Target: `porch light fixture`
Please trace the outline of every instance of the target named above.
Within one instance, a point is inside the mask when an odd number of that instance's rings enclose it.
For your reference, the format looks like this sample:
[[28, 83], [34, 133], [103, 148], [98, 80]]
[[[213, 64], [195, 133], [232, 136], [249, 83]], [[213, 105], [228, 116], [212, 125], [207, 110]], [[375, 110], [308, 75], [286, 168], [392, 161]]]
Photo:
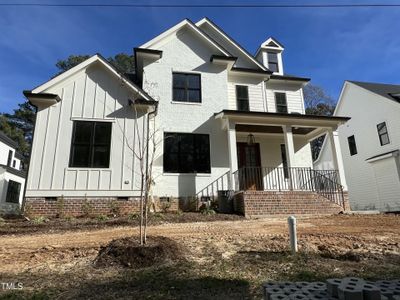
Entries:
[[254, 135], [250, 133], [247, 137], [247, 145], [248, 145], [250, 146], [255, 144], [255, 139]]

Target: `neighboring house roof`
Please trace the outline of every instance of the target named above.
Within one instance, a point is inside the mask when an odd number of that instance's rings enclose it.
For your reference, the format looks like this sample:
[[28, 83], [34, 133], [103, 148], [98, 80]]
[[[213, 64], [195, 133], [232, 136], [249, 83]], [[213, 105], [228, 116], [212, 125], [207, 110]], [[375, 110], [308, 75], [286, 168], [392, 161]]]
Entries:
[[210, 44], [217, 49], [223, 54], [226, 56], [231, 56], [229, 52], [225, 49], [218, 43], [214, 40], [206, 33], [197, 26], [192, 21], [188, 19], [184, 19], [184, 20], [172, 27], [157, 36], [149, 41], [141, 45], [139, 48], [150, 48], [154, 47], [155, 44], [186, 26], [191, 29], [198, 33], [201, 36]]
[[394, 156], [398, 156], [400, 151], [397, 149], [395, 150], [394, 150], [383, 153], [376, 155], [373, 156], [366, 159], [366, 161], [374, 160], [378, 158], [381, 158]]
[[262, 70], [266, 71], [270, 71], [251, 54], [245, 49], [237, 42], [212, 21], [207, 18], [203, 18], [203, 19], [197, 22], [195, 26], [199, 27], [205, 23], [206, 23], [210, 26], [232, 45], [240, 51], [238, 52], [240, 52], [247, 57], [256, 65]]
[[15, 149], [17, 146], [18, 148], [18, 143], [13, 140], [14, 139], [9, 138], [6, 134], [1, 131], [0, 132], [0, 141], [11, 147]]
[[400, 103], [400, 85], [388, 84], [377, 83], [367, 82], [351, 81], [347, 81], [361, 87], [390, 100], [393, 100], [399, 103]]
[[13, 168], [12, 167], [1, 164], [0, 163], [0, 168], [2, 168], [6, 170], [6, 172], [10, 173], [19, 177], [24, 178], [26, 177], [26, 172], [24, 171]]
[[74, 67], [55, 77], [30, 91], [25, 92], [33, 94], [38, 94], [42, 93], [57, 83], [69, 77], [92, 64], [97, 62], [102, 64], [105, 67], [113, 74], [119, 78], [130, 88], [136, 92], [144, 99], [150, 101], [156, 101], [142, 89], [133, 82], [127, 77], [123, 74], [122, 74], [110, 63], [100, 54], [96, 54]]
[[14, 154], [15, 158], [19, 159], [20, 160], [24, 160], [25, 157], [20, 153], [16, 151]]

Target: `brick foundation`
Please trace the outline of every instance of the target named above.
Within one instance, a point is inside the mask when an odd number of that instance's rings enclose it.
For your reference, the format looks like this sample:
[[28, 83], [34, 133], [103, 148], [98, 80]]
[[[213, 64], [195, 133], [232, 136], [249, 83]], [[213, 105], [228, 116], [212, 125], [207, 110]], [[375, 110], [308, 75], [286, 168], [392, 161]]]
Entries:
[[[140, 203], [139, 198], [136, 197], [124, 199], [119, 199], [115, 197], [88, 197], [87, 199], [79, 197], [70, 198], [65, 197], [63, 198], [59, 197], [59, 198], [48, 200], [44, 198], [26, 198], [25, 201], [24, 213], [31, 217], [45, 216], [43, 217], [78, 216], [114, 215], [113, 214], [124, 216], [132, 213], [136, 213], [140, 211]], [[155, 199], [156, 211], [178, 211], [178, 201], [174, 199], [167, 201], [160, 201], [159, 199]]]
[[243, 192], [240, 192], [235, 195], [234, 202], [235, 211], [242, 214], [246, 217], [250, 218], [255, 217], [260, 217], [278, 215], [307, 215], [336, 214], [343, 212], [343, 208], [337, 204], [333, 203], [316, 193], [304, 191], [287, 191], [283, 192], [265, 191], [247, 191]]

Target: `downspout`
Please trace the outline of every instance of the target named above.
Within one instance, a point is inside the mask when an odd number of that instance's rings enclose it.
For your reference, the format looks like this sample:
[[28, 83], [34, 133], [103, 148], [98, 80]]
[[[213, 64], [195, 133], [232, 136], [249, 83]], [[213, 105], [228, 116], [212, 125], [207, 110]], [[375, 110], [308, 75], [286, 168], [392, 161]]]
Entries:
[[29, 153], [29, 162], [26, 171], [26, 175], [23, 193], [23, 197], [21, 207], [21, 211], [24, 212], [25, 208], [25, 199], [28, 181], [29, 175], [29, 171], [31, 162], [32, 152], [34, 141], [35, 128], [37, 117], [38, 107], [34, 105], [29, 101], [28, 101], [30, 105], [31, 105], [35, 108], [32, 133], [32, 138], [31, 145]]

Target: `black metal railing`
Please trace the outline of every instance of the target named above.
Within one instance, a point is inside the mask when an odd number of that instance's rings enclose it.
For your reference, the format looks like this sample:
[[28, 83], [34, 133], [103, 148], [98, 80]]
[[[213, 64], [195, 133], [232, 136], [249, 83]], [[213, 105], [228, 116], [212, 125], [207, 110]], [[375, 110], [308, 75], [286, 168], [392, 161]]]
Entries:
[[232, 172], [228, 171], [209, 184], [198, 192], [196, 193], [196, 197], [199, 201], [204, 202], [213, 201], [217, 199], [219, 193], [223, 191], [228, 191], [232, 189], [231, 178], [231, 173]]
[[257, 190], [298, 191], [311, 191], [316, 192], [331, 201], [339, 205], [343, 206], [343, 189], [338, 180], [339, 177], [336, 170], [314, 170], [310, 168], [300, 167], [244, 167], [234, 172], [233, 177], [234, 183], [233, 187], [235, 191], [244, 190]]

